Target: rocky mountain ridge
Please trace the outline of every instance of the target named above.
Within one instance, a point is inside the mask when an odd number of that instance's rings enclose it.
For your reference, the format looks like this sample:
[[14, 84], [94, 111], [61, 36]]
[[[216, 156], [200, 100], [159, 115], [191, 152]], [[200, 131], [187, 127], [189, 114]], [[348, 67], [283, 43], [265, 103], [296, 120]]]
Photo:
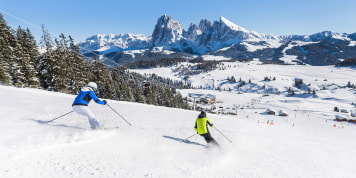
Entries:
[[204, 59], [207, 56], [214, 59], [214, 56], [224, 57], [226, 59], [258, 59], [262, 61], [285, 64], [295, 64], [328, 65], [333, 64], [349, 58], [356, 57], [356, 33], [352, 34], [338, 33], [330, 31], [326, 31], [309, 35], [282, 35], [278, 36], [263, 34], [247, 30], [233, 23], [224, 17], [220, 17], [220, 20], [212, 22], [206, 19], [202, 19], [198, 25], [192, 23], [186, 31], [180, 22], [173, 20], [169, 15], [162, 15], [157, 21], [152, 36], [148, 37], [142, 34], [99, 35], [94, 35], [79, 43], [83, 54], [88, 57], [92, 56], [92, 52], [100, 55], [100, 59], [113, 62], [119, 64], [123, 64], [143, 60], [152, 60], [166, 58], [173, 58], [182, 57], [191, 59], [196, 58], [200, 58]]

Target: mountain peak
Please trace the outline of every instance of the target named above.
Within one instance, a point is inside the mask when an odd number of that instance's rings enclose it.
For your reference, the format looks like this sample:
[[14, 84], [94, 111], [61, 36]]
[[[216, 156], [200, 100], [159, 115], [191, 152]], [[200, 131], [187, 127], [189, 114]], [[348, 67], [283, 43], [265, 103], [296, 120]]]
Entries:
[[158, 19], [165, 20], [171, 20], [171, 18], [168, 14], [164, 14]]
[[155, 46], [165, 46], [177, 41], [183, 37], [183, 33], [184, 29], [180, 22], [174, 20], [169, 16], [167, 14], [163, 14], [158, 20], [153, 33], [152, 36], [152, 44]]
[[242, 31], [247, 32], [249, 31], [235, 24], [229, 20], [222, 16], [220, 18], [220, 22], [221, 24], [225, 24], [225, 25], [233, 30], [238, 31]]
[[220, 16], [220, 21], [224, 21], [232, 23], [232, 22], [225, 18], [226, 17]]
[[310, 35], [310, 38], [314, 41], [318, 41], [327, 39], [331, 38], [345, 40], [349, 40], [348, 35], [343, 33], [339, 33], [331, 31], [324, 31]]

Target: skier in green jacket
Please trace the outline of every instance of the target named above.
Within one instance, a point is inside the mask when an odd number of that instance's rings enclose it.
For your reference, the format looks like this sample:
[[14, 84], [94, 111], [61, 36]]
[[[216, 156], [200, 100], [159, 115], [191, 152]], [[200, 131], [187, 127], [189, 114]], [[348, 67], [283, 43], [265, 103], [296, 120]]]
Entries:
[[219, 145], [212, 137], [207, 127], [208, 123], [209, 125], [209, 126], [213, 128], [214, 126], [211, 122], [206, 116], [206, 114], [203, 110], [198, 116], [195, 123], [195, 129], [200, 136], [203, 136], [207, 143], [212, 143], [216, 145]]

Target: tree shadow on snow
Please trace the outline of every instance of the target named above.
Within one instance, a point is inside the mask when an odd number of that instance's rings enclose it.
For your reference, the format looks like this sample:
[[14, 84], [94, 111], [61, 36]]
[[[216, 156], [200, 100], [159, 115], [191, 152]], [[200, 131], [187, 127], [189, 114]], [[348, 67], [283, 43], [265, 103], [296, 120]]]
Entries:
[[207, 146], [196, 142], [191, 142], [193, 141], [186, 140], [179, 138], [168, 136], [162, 135], [162, 137], [173, 140], [180, 142], [181, 142], [194, 145], [205, 146], [203, 147]]

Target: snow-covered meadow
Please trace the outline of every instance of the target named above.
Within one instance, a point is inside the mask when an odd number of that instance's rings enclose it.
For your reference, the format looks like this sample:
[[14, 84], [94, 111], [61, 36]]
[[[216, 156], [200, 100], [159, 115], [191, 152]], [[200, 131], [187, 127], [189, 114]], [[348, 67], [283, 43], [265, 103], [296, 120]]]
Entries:
[[[99, 119], [105, 130], [90, 130], [86, 118], [73, 113], [50, 123], [45, 122], [70, 111], [75, 96], [33, 89], [23, 89], [5, 86], [0, 86], [0, 96], [2, 100], [0, 110], [0, 177], [282, 177], [354, 177], [356, 173], [355, 167], [356, 157], [353, 153], [356, 147], [356, 124], [332, 121], [335, 117], [334, 106], [350, 110], [355, 109], [350, 103], [355, 101], [355, 90], [349, 88], [318, 90], [316, 95], [300, 94], [293, 96], [287, 96], [284, 90], [293, 84], [292, 79], [297, 76], [319, 87], [325, 79], [337, 86], [355, 78], [354, 69], [342, 68], [299, 66], [247, 65], [243, 67], [220, 70], [191, 77], [193, 84], [201, 85], [201, 77], [214, 79], [216, 86], [224, 87], [226, 75], [239, 75], [246, 79], [250, 78], [258, 85], [266, 84], [271, 88], [280, 88], [282, 95], [272, 95], [265, 97], [251, 89], [245, 89], [245, 94], [236, 94], [238, 90], [229, 91], [196, 90], [179, 90], [184, 96], [192, 92], [213, 93], [227, 105], [238, 104], [243, 105], [255, 98], [261, 99], [251, 108], [239, 109], [236, 116], [207, 114], [217, 128], [231, 140], [232, 144], [215, 129], [211, 128], [212, 136], [221, 144], [220, 148], [198, 146], [205, 143], [204, 139], [197, 135], [192, 137], [188, 143], [178, 141], [194, 134], [194, 123], [199, 112], [133, 103], [109, 100], [108, 103], [130, 122], [130, 126], [118, 117], [110, 108], [92, 103], [89, 106]], [[264, 114], [267, 108], [286, 111], [290, 115], [286, 117]], [[155, 73], [163, 72], [165, 76], [180, 77], [166, 69], [159, 70], [155, 69]], [[277, 80], [268, 83], [261, 80], [266, 76], [276, 76]], [[149, 73], [149, 69], [141, 72]], [[346, 117], [352, 117], [345, 113]]]

